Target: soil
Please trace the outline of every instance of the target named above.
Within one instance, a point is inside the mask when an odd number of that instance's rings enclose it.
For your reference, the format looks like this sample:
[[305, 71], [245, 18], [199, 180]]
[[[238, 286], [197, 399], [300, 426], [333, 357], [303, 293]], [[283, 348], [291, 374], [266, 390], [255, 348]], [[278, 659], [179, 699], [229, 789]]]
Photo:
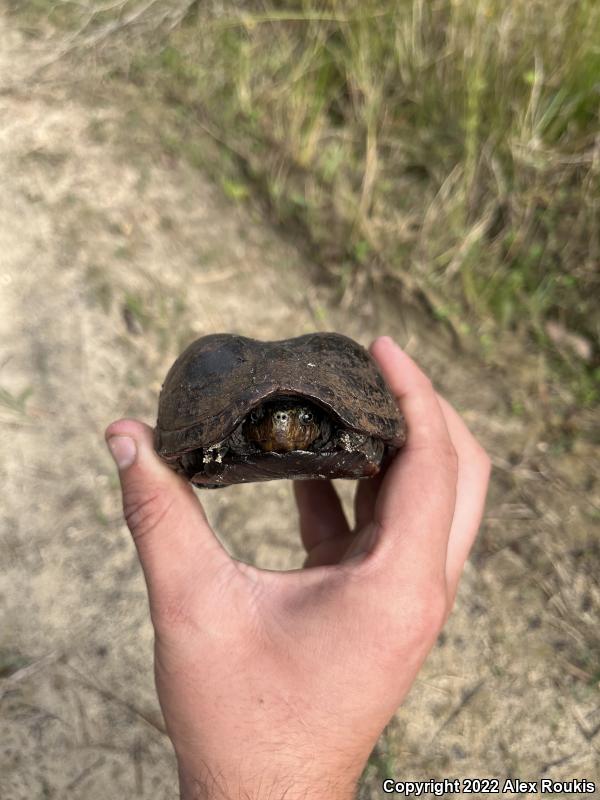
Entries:
[[[3, 617], [0, 644], [0, 797], [4, 799], [137, 797], [161, 800], [178, 796], [175, 764], [154, 691], [151, 631], [144, 582], [129, 533], [122, 520], [117, 478], [103, 442], [103, 430], [112, 419], [132, 415], [153, 423], [161, 380], [183, 345], [206, 332], [231, 331], [269, 340], [320, 330], [338, 330], [366, 344], [378, 333], [392, 334], [416, 358], [490, 452], [495, 466], [484, 525], [465, 572], [454, 612], [411, 693], [378, 745], [365, 774], [360, 797], [381, 797], [380, 777], [411, 778], [484, 776], [600, 780], [599, 594], [598, 481], [594, 478], [592, 444], [581, 436], [567, 443], [549, 438], [543, 404], [517, 413], [512, 399], [522, 388], [509, 370], [492, 370], [456, 349], [440, 327], [422, 312], [376, 293], [357, 292], [341, 302], [337, 286], [317, 280], [301, 249], [280, 235], [255, 206], [230, 200], [199, 171], [163, 148], [152, 126], [127, 126], [127, 95], [114, 86], [98, 91], [103, 79], [90, 63], [84, 76], [76, 74], [68, 57], [54, 64], [51, 80], [29, 79], [44, 53], [44, 43], [26, 38], [13, 18], [0, 15], [0, 473], [2, 477], [0, 600]], [[198, 493], [219, 536], [235, 557], [271, 569], [290, 569], [303, 562], [290, 483], [282, 481]], [[346, 503], [351, 501], [352, 482], [339, 483]]]

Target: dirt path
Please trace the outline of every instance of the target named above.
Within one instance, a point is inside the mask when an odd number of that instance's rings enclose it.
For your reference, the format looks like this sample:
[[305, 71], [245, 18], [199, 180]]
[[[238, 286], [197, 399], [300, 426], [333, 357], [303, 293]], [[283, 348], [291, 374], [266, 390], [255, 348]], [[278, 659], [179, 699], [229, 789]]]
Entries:
[[[129, 536], [121, 520], [117, 483], [102, 441], [102, 429], [115, 417], [134, 414], [152, 423], [162, 376], [183, 345], [199, 334], [230, 329], [261, 338], [280, 338], [320, 328], [343, 331], [365, 343], [380, 331], [394, 334], [428, 370], [492, 453], [496, 467], [487, 520], [466, 573], [455, 611], [421, 677], [369, 767], [362, 795], [377, 797], [376, 773], [409, 778], [440, 776], [598, 777], [600, 709], [597, 687], [590, 682], [599, 645], [592, 639], [600, 598], [591, 571], [600, 560], [592, 529], [594, 484], [589, 479], [590, 451], [552, 457], [534, 419], [514, 416], [509, 385], [447, 352], [429, 321], [403, 317], [392, 307], [365, 301], [340, 310], [333, 289], [314, 286], [300, 254], [248, 208], [230, 203], [199, 173], [163, 152], [151, 130], [127, 130], [123, 103], [82, 103], [70, 84], [69, 63], [63, 63], [54, 82], [0, 94], [0, 472], [2, 479], [0, 594], [2, 617], [0, 648], [0, 798], [35, 798], [176, 797], [176, 777], [170, 745], [165, 735], [152, 683], [152, 642], [143, 581]], [[275, 482], [201, 494], [216, 530], [235, 556], [269, 568], [288, 568], [301, 563], [290, 485]], [[27, 72], [36, 54], [10, 20], [0, 16], [0, 80]]]

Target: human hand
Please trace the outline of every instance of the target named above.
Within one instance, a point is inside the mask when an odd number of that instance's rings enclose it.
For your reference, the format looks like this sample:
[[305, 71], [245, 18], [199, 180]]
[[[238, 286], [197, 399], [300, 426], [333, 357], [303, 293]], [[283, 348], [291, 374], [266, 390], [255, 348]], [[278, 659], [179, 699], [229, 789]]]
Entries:
[[190, 485], [161, 462], [152, 449], [152, 429], [132, 419], [111, 423], [105, 434], [120, 469], [125, 518], [133, 535], [146, 580], [155, 635], [155, 669], [157, 689], [168, 732], [176, 752], [182, 798], [279, 798], [350, 798], [370, 752], [382, 730], [407, 693], [451, 608], [462, 568], [481, 521], [490, 470], [489, 459], [455, 411], [438, 395], [413, 361], [386, 337], [376, 341], [371, 349], [408, 422], [408, 442], [382, 476], [357, 484], [355, 528], [350, 529], [331, 483], [312, 481], [295, 483], [302, 539], [308, 553], [306, 570], [269, 572], [233, 560], [218, 542]]

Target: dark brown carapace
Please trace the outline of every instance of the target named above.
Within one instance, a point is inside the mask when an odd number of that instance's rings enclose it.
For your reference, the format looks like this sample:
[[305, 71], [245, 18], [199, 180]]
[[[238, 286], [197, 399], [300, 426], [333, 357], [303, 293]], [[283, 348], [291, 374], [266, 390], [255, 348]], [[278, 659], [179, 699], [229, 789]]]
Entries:
[[286, 401], [280, 401], [264, 404], [251, 411], [243, 425], [243, 433], [249, 441], [255, 442], [262, 451], [269, 452], [290, 452], [296, 450], [309, 450], [310, 446], [317, 438], [320, 432], [319, 415], [316, 409], [304, 403], [292, 400]]
[[356, 479], [373, 477], [405, 442], [407, 428], [394, 397], [371, 355], [360, 344], [336, 332], [318, 332], [276, 341], [261, 341], [230, 333], [208, 334], [191, 343], [170, 368], [162, 387], [154, 436], [155, 449], [163, 460], [197, 486], [215, 488], [241, 483], [282, 479]]

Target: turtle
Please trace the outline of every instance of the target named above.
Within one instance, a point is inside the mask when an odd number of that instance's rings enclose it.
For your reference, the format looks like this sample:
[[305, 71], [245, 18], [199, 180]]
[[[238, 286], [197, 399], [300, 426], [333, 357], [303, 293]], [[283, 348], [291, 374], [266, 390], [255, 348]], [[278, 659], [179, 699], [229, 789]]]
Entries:
[[231, 333], [218, 333], [202, 336], [187, 347], [171, 366], [161, 387], [153, 446], [161, 459], [199, 488], [215, 488], [241, 483], [279, 479], [347, 478], [358, 479], [375, 476], [406, 440], [406, 423], [392, 394], [370, 353], [354, 340], [337, 332], [316, 332], [282, 340], [262, 341]]

